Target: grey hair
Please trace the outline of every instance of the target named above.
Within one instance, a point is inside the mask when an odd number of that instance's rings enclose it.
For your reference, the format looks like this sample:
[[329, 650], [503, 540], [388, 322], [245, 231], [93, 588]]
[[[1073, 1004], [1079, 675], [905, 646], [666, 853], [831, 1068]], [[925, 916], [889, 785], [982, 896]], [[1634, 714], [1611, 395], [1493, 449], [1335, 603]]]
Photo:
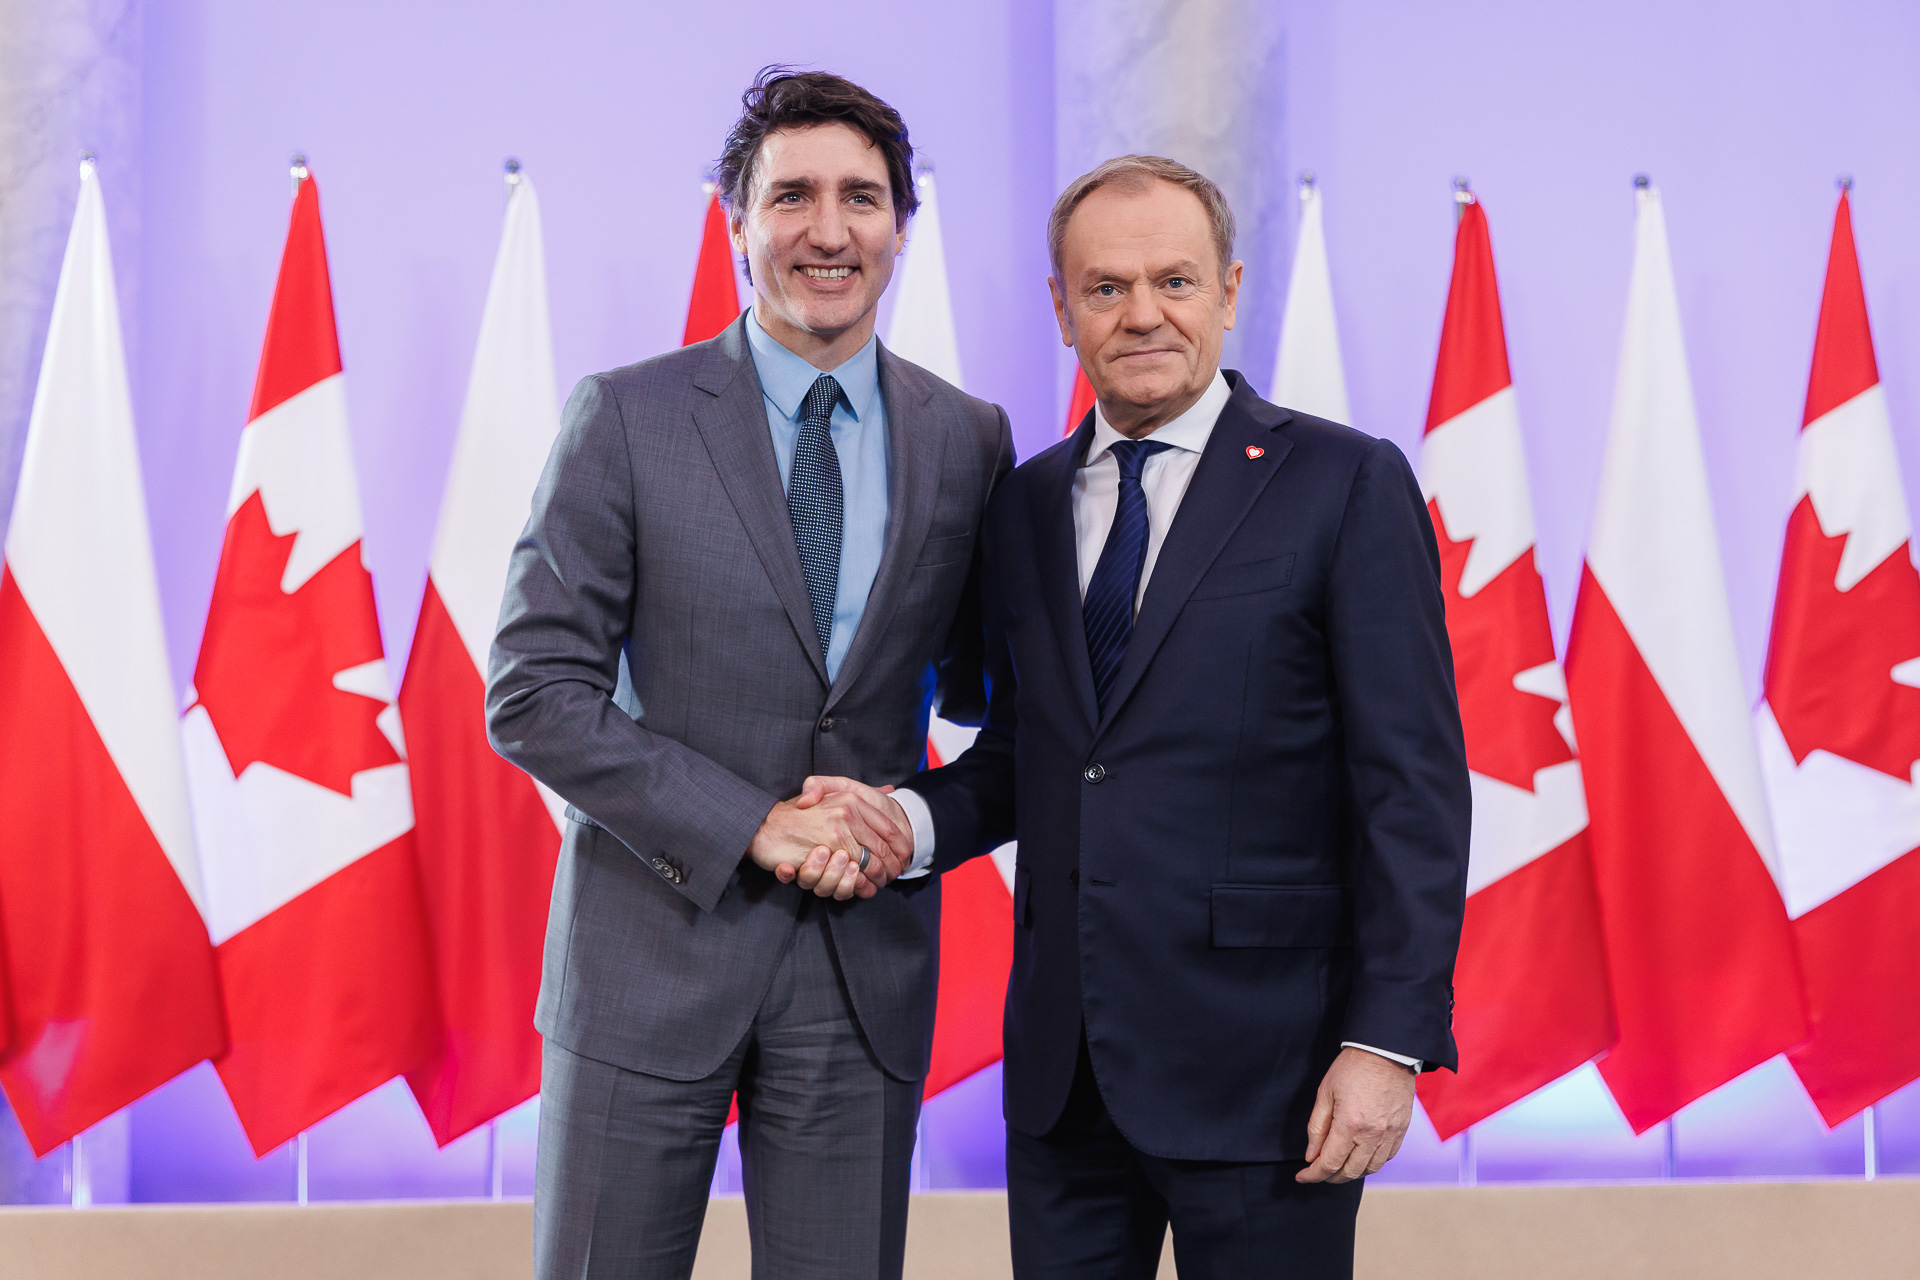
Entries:
[[1231, 264], [1235, 231], [1235, 218], [1220, 188], [1207, 177], [1171, 159], [1158, 156], [1131, 154], [1109, 159], [1071, 183], [1055, 201], [1048, 223], [1048, 246], [1054, 278], [1062, 277], [1062, 249], [1068, 222], [1080, 204], [1101, 187], [1112, 187], [1135, 193], [1145, 190], [1153, 181], [1163, 181], [1191, 192], [1200, 202], [1207, 215], [1222, 272]]

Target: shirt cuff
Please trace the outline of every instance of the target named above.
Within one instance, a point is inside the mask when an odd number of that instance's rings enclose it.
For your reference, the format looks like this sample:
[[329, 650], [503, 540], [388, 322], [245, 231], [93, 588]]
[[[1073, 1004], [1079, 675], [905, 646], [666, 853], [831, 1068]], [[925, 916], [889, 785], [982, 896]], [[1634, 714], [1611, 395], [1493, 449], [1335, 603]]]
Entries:
[[912, 789], [896, 789], [891, 795], [906, 814], [914, 836], [914, 855], [909, 868], [896, 878], [903, 879], [925, 876], [930, 871], [934, 856], [935, 838], [933, 818], [927, 802]]
[[1342, 1047], [1353, 1047], [1382, 1057], [1406, 1067], [1418, 1073], [1422, 1070], [1423, 1064], [1422, 1060], [1394, 1053], [1368, 1045], [1355, 1042], [1342, 1042]]

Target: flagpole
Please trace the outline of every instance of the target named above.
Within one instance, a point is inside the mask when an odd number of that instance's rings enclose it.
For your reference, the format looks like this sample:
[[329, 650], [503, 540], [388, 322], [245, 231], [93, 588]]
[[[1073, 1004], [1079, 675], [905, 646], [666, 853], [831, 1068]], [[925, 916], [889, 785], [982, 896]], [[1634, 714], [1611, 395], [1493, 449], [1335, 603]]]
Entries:
[[1456, 226], [1463, 217], [1467, 206], [1475, 202], [1469, 181], [1465, 176], [1455, 176], [1452, 181], [1455, 221]]
[[77, 1134], [68, 1141], [69, 1155], [69, 1167], [68, 1176], [71, 1207], [77, 1209], [89, 1208], [93, 1202], [90, 1172], [86, 1160], [83, 1134]]
[[306, 1206], [309, 1202], [308, 1132], [302, 1129], [297, 1135], [295, 1141], [295, 1199], [298, 1206]]
[[1879, 1174], [1879, 1120], [1878, 1103], [1866, 1107], [1863, 1117], [1863, 1181], [1876, 1181]]
[[1461, 1134], [1458, 1181], [1461, 1187], [1473, 1187], [1477, 1185], [1477, 1152], [1475, 1144], [1475, 1125], [1469, 1125]]
[[293, 195], [297, 197], [300, 183], [309, 176], [306, 155], [302, 152], [295, 151], [290, 158], [290, 175]]
[[1662, 1122], [1664, 1143], [1662, 1178], [1665, 1182], [1675, 1180], [1677, 1165], [1677, 1151], [1676, 1128], [1674, 1119], [1670, 1117]]
[[496, 1118], [488, 1122], [489, 1194], [492, 1201], [498, 1202], [504, 1200], [504, 1153], [499, 1131], [499, 1120]]

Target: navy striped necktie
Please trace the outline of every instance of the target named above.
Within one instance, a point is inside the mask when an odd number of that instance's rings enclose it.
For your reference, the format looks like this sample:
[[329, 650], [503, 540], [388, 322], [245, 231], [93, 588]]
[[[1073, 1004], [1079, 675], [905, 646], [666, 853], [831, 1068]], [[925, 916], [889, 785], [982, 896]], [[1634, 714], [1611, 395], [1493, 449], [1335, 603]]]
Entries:
[[831, 375], [823, 373], [817, 377], [803, 400], [787, 493], [789, 511], [823, 663], [830, 648], [838, 585], [844, 525], [844, 495], [841, 469], [830, 431], [831, 412], [841, 395], [841, 387]]
[[1120, 470], [1116, 507], [1113, 522], [1083, 600], [1083, 622], [1099, 708], [1104, 715], [1107, 697], [1124, 658], [1133, 629], [1135, 604], [1149, 541], [1150, 522], [1140, 474], [1147, 458], [1172, 446], [1163, 442], [1120, 440], [1110, 448]]

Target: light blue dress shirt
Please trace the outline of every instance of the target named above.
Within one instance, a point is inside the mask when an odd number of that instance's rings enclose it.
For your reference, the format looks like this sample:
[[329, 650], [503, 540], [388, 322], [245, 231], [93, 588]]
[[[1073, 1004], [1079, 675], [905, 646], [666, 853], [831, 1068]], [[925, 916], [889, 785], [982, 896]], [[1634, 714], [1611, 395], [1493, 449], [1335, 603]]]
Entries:
[[[844, 499], [844, 519], [839, 576], [826, 667], [829, 679], [836, 679], [862, 617], [883, 552], [890, 506], [889, 476], [890, 450], [886, 412], [878, 381], [877, 339], [872, 338], [854, 355], [830, 372], [843, 391], [831, 414], [830, 432], [840, 465]], [[789, 484], [804, 398], [821, 371], [767, 334], [750, 308], [745, 319], [746, 334], [762, 390], [769, 428], [783, 489]]]

